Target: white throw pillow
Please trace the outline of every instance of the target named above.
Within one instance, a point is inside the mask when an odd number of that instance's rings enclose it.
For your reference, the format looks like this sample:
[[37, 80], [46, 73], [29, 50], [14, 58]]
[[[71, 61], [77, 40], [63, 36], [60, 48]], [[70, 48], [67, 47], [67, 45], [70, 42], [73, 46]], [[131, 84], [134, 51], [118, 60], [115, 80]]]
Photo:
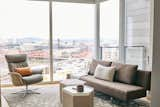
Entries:
[[95, 78], [100, 79], [101, 79], [109, 81], [113, 81], [115, 72], [115, 69], [116, 71], [115, 67], [108, 67], [100, 65], [99, 64], [96, 68], [94, 75]]

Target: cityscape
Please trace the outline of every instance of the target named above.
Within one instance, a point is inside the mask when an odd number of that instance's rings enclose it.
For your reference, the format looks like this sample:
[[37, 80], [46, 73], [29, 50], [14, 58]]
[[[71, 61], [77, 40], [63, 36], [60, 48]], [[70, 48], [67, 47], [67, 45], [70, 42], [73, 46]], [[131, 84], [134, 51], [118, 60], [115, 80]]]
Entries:
[[[62, 39], [58, 38], [53, 41], [53, 54], [54, 66], [53, 64], [54, 72], [54, 80], [61, 80], [65, 78], [66, 78], [66, 74], [70, 73], [75, 74], [79, 74], [86, 73], [88, 69], [89, 64], [94, 57], [94, 40], [90, 39]], [[44, 77], [44, 81], [49, 81], [50, 79], [49, 65], [50, 61], [49, 54], [49, 41], [46, 39], [39, 38], [33, 37], [26, 37], [24, 38], [8, 38], [2, 41], [0, 41], [0, 68], [1, 74], [0, 76], [2, 85], [3, 84], [10, 84], [10, 78], [8, 74], [8, 69], [4, 56], [6, 54], [19, 54], [23, 53], [27, 54], [28, 58], [29, 65], [32, 67], [33, 66], [40, 66], [44, 68], [44, 72], [43, 73]], [[104, 49], [103, 52], [103, 59], [110, 60], [118, 60], [118, 53], [117, 49]]]

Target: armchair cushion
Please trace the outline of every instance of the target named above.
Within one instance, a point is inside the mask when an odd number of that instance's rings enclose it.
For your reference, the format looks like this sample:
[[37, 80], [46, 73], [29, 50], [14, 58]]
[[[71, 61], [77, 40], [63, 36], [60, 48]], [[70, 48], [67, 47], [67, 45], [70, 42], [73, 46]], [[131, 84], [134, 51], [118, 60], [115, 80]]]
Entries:
[[22, 77], [23, 81], [27, 84], [32, 84], [37, 83], [43, 80], [43, 76], [40, 74], [33, 74], [33, 75]]
[[15, 68], [19, 68], [28, 67], [28, 66], [27, 62], [21, 62], [17, 63], [10, 63], [8, 64], [10, 72], [15, 72]]
[[8, 63], [14, 63], [25, 62], [27, 58], [26, 54], [16, 54], [12, 55], [5, 55], [6, 59]]
[[44, 68], [40, 67], [31, 67], [32, 74], [42, 74]]

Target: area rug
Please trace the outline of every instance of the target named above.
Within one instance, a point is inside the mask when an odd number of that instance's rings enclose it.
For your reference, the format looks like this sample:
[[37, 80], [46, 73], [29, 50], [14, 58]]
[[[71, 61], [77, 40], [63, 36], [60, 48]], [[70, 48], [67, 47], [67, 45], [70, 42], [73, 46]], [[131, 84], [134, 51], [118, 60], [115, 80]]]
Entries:
[[[37, 92], [39, 92], [42, 94], [36, 94], [28, 95], [24, 97], [22, 95], [18, 94], [11, 94], [18, 91], [22, 89], [24, 87], [18, 88], [3, 88], [2, 90], [2, 94], [6, 99], [9, 104], [10, 107], [62, 107], [61, 103], [60, 105], [59, 89], [59, 85], [45, 85], [41, 86], [32, 86], [29, 88], [38, 88]], [[96, 92], [94, 99], [94, 107], [128, 107], [123, 103], [125, 102], [120, 102], [115, 100], [111, 101], [110, 97], [104, 94]], [[130, 102], [132, 103], [127, 106], [130, 107], [149, 107], [148, 104], [141, 104], [136, 102]]]

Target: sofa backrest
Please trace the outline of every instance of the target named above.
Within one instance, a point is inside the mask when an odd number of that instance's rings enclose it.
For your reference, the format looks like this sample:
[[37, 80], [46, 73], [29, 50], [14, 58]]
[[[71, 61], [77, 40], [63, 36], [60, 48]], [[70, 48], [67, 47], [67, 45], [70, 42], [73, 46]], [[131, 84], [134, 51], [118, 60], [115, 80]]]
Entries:
[[141, 86], [145, 88], [145, 90], [150, 90], [151, 84], [151, 71], [138, 70], [137, 72], [136, 79], [136, 85]]

